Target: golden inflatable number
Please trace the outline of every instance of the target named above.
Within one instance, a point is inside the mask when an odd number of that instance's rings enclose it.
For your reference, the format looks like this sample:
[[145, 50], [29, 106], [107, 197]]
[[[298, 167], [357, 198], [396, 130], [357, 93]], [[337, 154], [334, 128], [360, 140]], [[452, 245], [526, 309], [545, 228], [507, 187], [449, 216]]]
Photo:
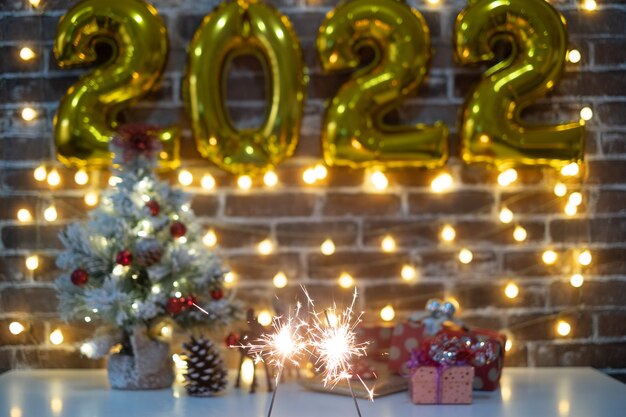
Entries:
[[[355, 71], [328, 105], [322, 129], [323, 150], [327, 164], [360, 168], [374, 166], [397, 167], [437, 167], [445, 164], [448, 155], [447, 128], [439, 121], [433, 126], [392, 126], [382, 120], [386, 114], [416, 92], [426, 76], [430, 55], [430, 41], [428, 28], [421, 14], [400, 0], [353, 0], [339, 5], [336, 9], [330, 12], [320, 29], [317, 41], [317, 48], [324, 69], [328, 71], [345, 70]], [[373, 62], [361, 69], [357, 69], [361, 63], [358, 49], [369, 46], [376, 53]]]
[[457, 59], [463, 64], [476, 64], [495, 60], [494, 45], [500, 41], [511, 42], [512, 53], [485, 72], [478, 86], [469, 95], [463, 111], [461, 130], [463, 159], [467, 162], [484, 162], [502, 167], [518, 165], [547, 165], [558, 168], [570, 163], [582, 160], [584, 148], [584, 127], [578, 122], [548, 126], [532, 124], [523, 120], [521, 114], [524, 109], [553, 89], [563, 72], [568, 44], [565, 21], [558, 11], [545, 0], [472, 0], [468, 8], [457, 17], [455, 37]]
[[[206, 17], [190, 44], [187, 72], [184, 83], [185, 101], [199, 152], [221, 168], [233, 174], [253, 174], [268, 170], [293, 154], [297, 144], [305, 97], [306, 79], [300, 43], [288, 19], [273, 7], [255, 0], [239, 0], [223, 4]], [[243, 55], [253, 55], [260, 61], [265, 72], [267, 104], [264, 122], [257, 128], [239, 129], [235, 127], [226, 107], [226, 81], [231, 60]]]
[[[95, 68], [70, 87], [60, 103], [54, 120], [55, 140], [58, 158], [65, 164], [77, 166], [104, 167], [112, 162], [107, 143], [115, 134], [118, 123], [118, 114], [154, 88], [162, 76], [167, 56], [167, 33], [163, 20], [159, 17], [155, 8], [141, 0], [86, 0], [77, 4], [62, 17], [58, 25], [54, 47], [54, 54], [60, 66], [66, 68], [93, 63], [97, 58], [96, 46], [100, 43], [107, 43], [113, 51], [110, 59]], [[162, 165], [172, 167], [178, 164], [178, 137], [176, 128], [162, 129], [158, 133], [163, 142]]]

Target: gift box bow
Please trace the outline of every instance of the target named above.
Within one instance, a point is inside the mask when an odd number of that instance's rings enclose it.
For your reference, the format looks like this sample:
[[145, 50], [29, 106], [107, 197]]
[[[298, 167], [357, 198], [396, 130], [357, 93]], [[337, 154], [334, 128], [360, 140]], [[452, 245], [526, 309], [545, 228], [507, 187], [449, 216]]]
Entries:
[[421, 366], [447, 367], [452, 366], [462, 366], [466, 365], [476, 367], [484, 366], [496, 360], [498, 357], [499, 348], [496, 341], [490, 340], [480, 340], [473, 336], [462, 333], [456, 334], [447, 332], [445, 333], [440, 333], [423, 344], [421, 348], [412, 350], [410, 354], [410, 358], [407, 364], [407, 368], [411, 371]]

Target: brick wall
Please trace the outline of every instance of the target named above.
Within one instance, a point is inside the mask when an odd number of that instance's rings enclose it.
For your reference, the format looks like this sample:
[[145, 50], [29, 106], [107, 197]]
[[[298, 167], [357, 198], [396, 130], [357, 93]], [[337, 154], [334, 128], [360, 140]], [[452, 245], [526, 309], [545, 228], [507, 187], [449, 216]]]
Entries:
[[[332, 96], [345, 77], [323, 74], [316, 59], [314, 43], [319, 25], [336, 0], [270, 0], [290, 17], [301, 40], [311, 79], [297, 154], [279, 167], [280, 186], [272, 191], [258, 186], [247, 192], [236, 189], [234, 178], [214, 168], [195, 151], [180, 95], [187, 45], [203, 17], [217, 4], [218, 0], [159, 0], [154, 3], [168, 24], [171, 51], [167, 71], [159, 89], [126, 113], [127, 119], [184, 126], [183, 163], [197, 178], [189, 190], [197, 195], [193, 207], [203, 224], [215, 226], [223, 254], [238, 277], [239, 297], [267, 307], [274, 292], [272, 277], [281, 269], [290, 278], [290, 285], [277, 293], [288, 300], [302, 282], [320, 299], [345, 299], [350, 293], [337, 286], [337, 278], [344, 269], [356, 279], [369, 318], [376, 321], [379, 309], [390, 302], [400, 315], [421, 308], [429, 297], [455, 296], [462, 308], [462, 317], [470, 323], [509, 330], [515, 340], [508, 364], [521, 366], [586, 365], [618, 372], [626, 368], [626, 243], [626, 60], [626, 6], [621, 0], [599, 1], [599, 9], [591, 13], [579, 11], [575, 0], [554, 1], [565, 16], [570, 28], [570, 43], [582, 52], [583, 60], [579, 65], [570, 65], [556, 92], [529, 110], [528, 118], [556, 121], [576, 120], [583, 104], [591, 106], [595, 117], [588, 123], [585, 178], [580, 188], [585, 198], [580, 213], [571, 219], [563, 214], [564, 201], [551, 193], [556, 174], [539, 168], [520, 171], [520, 181], [504, 190], [496, 184], [497, 173], [478, 166], [465, 166], [460, 162], [456, 129], [460, 105], [480, 75], [480, 68], [461, 68], [453, 62], [451, 46], [453, 22], [464, 1], [444, 0], [437, 7], [420, 0], [412, 1], [428, 21], [435, 51], [427, 84], [393, 116], [401, 123], [444, 121], [451, 129], [451, 158], [446, 168], [457, 179], [454, 192], [433, 195], [429, 186], [438, 171], [413, 169], [389, 171], [390, 188], [382, 194], [364, 190], [364, 171], [331, 168], [328, 179], [313, 187], [303, 184], [301, 171], [320, 160], [320, 125], [325, 100]], [[58, 166], [64, 183], [55, 190], [33, 180], [32, 170], [42, 162], [54, 162], [51, 120], [60, 97], [83, 71], [58, 70], [50, 51], [56, 23], [73, 0], [43, 0], [42, 11], [32, 11], [25, 0], [3, 0], [0, 7], [0, 370], [20, 366], [100, 366], [79, 357], [73, 347], [92, 330], [85, 324], [62, 325], [57, 318], [52, 281], [55, 275], [54, 257], [59, 249], [58, 231], [69, 222], [85, 217], [84, 188], [73, 183], [73, 172]], [[244, 62], [234, 66], [229, 89], [231, 113], [239, 123], [253, 124], [263, 117], [263, 92], [256, 67]], [[574, 250], [590, 248], [594, 262], [584, 270], [585, 284], [579, 289], [569, 285]], [[523, 245], [512, 241], [512, 228], [498, 222], [498, 211], [505, 202], [530, 235]], [[409, 286], [399, 276], [405, 263], [419, 265], [421, 274], [418, 282]], [[456, 226], [457, 241], [449, 246], [439, 243], [438, 231], [446, 222]], [[269, 236], [279, 244], [274, 255], [258, 256], [255, 244]], [[16, 319], [33, 324], [30, 332], [13, 337], [6, 325]], [[389, 232], [395, 237], [399, 247], [392, 255], [380, 251], [380, 239]], [[59, 211], [59, 221], [45, 223], [40, 212], [53, 199]], [[215, 192], [201, 189], [198, 178], [210, 170], [219, 183]], [[557, 337], [553, 326], [558, 318], [566, 318], [574, 328], [568, 337]], [[14, 218], [19, 207], [30, 207], [37, 221], [23, 226]], [[542, 251], [553, 246], [561, 255], [556, 265], [548, 267], [541, 262]], [[41, 117], [27, 124], [18, 115], [25, 103], [39, 110]], [[24, 268], [24, 258], [34, 252], [42, 258], [42, 266], [32, 274]], [[48, 332], [61, 325], [67, 338], [61, 346], [50, 345]], [[461, 246], [473, 249], [475, 261], [464, 266], [455, 259]], [[334, 256], [321, 255], [318, 245], [329, 236], [338, 245]], [[510, 280], [518, 283], [520, 294], [514, 301], [504, 297], [503, 288]], [[18, 59], [18, 50], [26, 44], [37, 52], [37, 58], [26, 63]]]

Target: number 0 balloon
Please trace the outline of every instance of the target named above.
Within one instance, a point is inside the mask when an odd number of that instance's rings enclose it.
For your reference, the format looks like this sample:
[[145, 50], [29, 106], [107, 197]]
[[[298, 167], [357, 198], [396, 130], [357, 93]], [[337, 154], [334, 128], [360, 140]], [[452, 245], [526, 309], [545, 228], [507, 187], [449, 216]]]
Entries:
[[461, 135], [463, 147], [463, 157], [466, 162], [485, 162], [503, 167], [521, 164], [530, 165], [548, 165], [559, 168], [569, 163], [582, 160], [584, 148], [584, 129], [578, 122], [551, 126], [534, 125], [521, 119], [522, 111], [553, 88], [561, 76], [565, 65], [567, 46], [567, 33], [564, 19], [554, 7], [544, 0], [472, 0], [468, 8], [458, 16], [456, 26], [456, 51], [458, 60], [463, 64], [472, 64], [493, 61], [495, 57], [493, 46], [498, 40], [510, 42], [512, 46], [512, 54], [489, 69], [484, 75], [480, 83], [468, 98], [464, 108]]
[[[293, 154], [297, 143], [305, 96], [306, 81], [300, 44], [287, 18], [274, 8], [256, 0], [240, 0], [223, 4], [207, 16], [191, 42], [187, 72], [184, 86], [187, 109], [192, 121], [192, 126], [200, 153], [222, 168], [234, 174], [248, 174], [264, 171], [271, 168]], [[268, 99], [265, 120], [259, 128], [238, 130], [233, 124], [226, 107], [226, 87], [225, 82], [231, 61], [241, 55], [252, 55], [258, 58], [266, 72], [266, 92]]]
[[[108, 166], [111, 161], [108, 143], [116, 132], [118, 114], [152, 89], [160, 79], [166, 62], [168, 45], [166, 29], [155, 8], [141, 0], [86, 0], [77, 4], [64, 15], [58, 24], [54, 48], [54, 53], [60, 66], [65, 68], [92, 63], [98, 58], [95, 47], [100, 43], [106, 43], [113, 49], [111, 58], [91, 71], [70, 88], [60, 102], [54, 121], [55, 137], [58, 159], [69, 165], [99, 167]], [[174, 167], [178, 164], [178, 147], [177, 128], [158, 131], [164, 145], [161, 157], [165, 166]]]

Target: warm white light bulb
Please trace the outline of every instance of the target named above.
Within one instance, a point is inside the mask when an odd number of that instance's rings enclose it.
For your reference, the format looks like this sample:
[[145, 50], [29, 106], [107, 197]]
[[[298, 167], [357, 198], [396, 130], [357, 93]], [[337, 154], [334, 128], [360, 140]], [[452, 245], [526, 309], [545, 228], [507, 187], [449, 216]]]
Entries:
[[260, 242], [257, 247], [259, 253], [263, 255], [267, 255], [271, 254], [274, 250], [274, 245], [272, 241], [268, 238]]
[[381, 242], [381, 249], [385, 252], [389, 253], [395, 251], [397, 246], [395, 239], [392, 236], [389, 235], [385, 236]]
[[203, 238], [203, 243], [208, 247], [214, 247], [217, 243], [217, 236], [214, 230], [213, 229], [209, 229]]
[[382, 171], [376, 170], [371, 173], [369, 177], [369, 181], [373, 188], [379, 191], [384, 191], [388, 186], [389, 182], [387, 177]]
[[341, 287], [346, 289], [354, 286], [354, 279], [351, 275], [346, 272], [343, 272], [340, 276], [338, 281], [340, 286]]
[[568, 199], [568, 204], [570, 205], [579, 206], [582, 204], [583, 198], [582, 194], [579, 192], [575, 192], [571, 194], [570, 195]]
[[513, 346], [513, 342], [510, 338], [506, 340], [505, 345], [505, 351], [507, 352], [511, 350]]
[[232, 272], [227, 272], [224, 276], [224, 285], [226, 288], [230, 288], [234, 286], [236, 279], [236, 277], [234, 273]]
[[264, 175], [263, 179], [264, 183], [267, 187], [275, 187], [278, 183], [279, 180], [277, 174], [273, 171], [267, 171]]
[[401, 276], [404, 281], [411, 282], [417, 279], [417, 269], [413, 266], [408, 264], [403, 266], [401, 272]]
[[40, 182], [46, 180], [47, 176], [47, 171], [44, 165], [39, 165], [33, 172], [34, 179]]
[[24, 47], [20, 49], [19, 55], [22, 60], [27, 61], [31, 60], [36, 57], [36, 55], [34, 51], [29, 47]]
[[250, 176], [246, 175], [242, 175], [238, 177], [237, 182], [238, 187], [243, 190], [249, 190], [252, 186], [252, 179]]
[[445, 242], [451, 242], [455, 240], [456, 236], [456, 232], [454, 228], [450, 225], [445, 225], [442, 229], [440, 233], [440, 235], [441, 239]]
[[21, 112], [21, 116], [24, 121], [31, 121], [35, 119], [38, 115], [37, 111], [31, 107], [24, 107]]
[[571, 63], [575, 64], [580, 62], [582, 58], [580, 51], [576, 49], [571, 49], [567, 54], [567, 60]]
[[84, 200], [86, 205], [89, 206], [94, 206], [98, 204], [99, 198], [98, 193], [93, 191], [92, 191], [85, 193]]
[[440, 2], [440, 0], [425, 0], [431, 5], [438, 5]]
[[257, 319], [259, 323], [263, 326], [269, 326], [272, 322], [272, 314], [267, 310], [262, 310], [258, 315]]
[[473, 258], [473, 252], [466, 248], [463, 248], [459, 253], [458, 258], [460, 262], [464, 264], [468, 264], [472, 262]]
[[564, 213], [569, 216], [573, 216], [577, 214], [578, 210], [578, 206], [570, 204], [567, 204], [564, 208]]
[[119, 184], [122, 183], [122, 179], [120, 177], [114, 176], [110, 176], [108, 182], [109, 186], [114, 187], [115, 187]]
[[509, 209], [505, 207], [503, 207], [500, 212], [499, 214], [499, 218], [501, 222], [506, 224], [510, 223], [514, 220], [514, 216], [513, 212]]
[[201, 186], [203, 189], [210, 190], [214, 189], [216, 186], [216, 181], [214, 177], [210, 174], [206, 174], [202, 177], [201, 182]]
[[61, 178], [59, 173], [57, 169], [53, 169], [48, 173], [47, 178], [47, 183], [51, 186], [55, 187], [59, 185], [61, 181]]
[[14, 335], [18, 335], [24, 331], [25, 329], [24, 324], [23, 326], [20, 322], [14, 321], [9, 324], [9, 332]]
[[558, 334], [559, 335], [564, 337], [570, 334], [572, 329], [571, 328], [571, 324], [564, 320], [559, 320], [556, 325], [556, 330]]
[[320, 249], [321, 253], [327, 256], [329, 256], [335, 253], [336, 246], [335, 245], [333, 241], [329, 238], [330, 239], [327, 239], [321, 244]]
[[58, 216], [58, 215], [57, 211], [54, 205], [51, 205], [45, 209], [43, 214], [46, 221], [51, 222], [57, 220]]
[[305, 183], [311, 185], [315, 183], [318, 179], [316, 172], [314, 168], [307, 168], [303, 173], [302, 178]]
[[502, 186], [508, 186], [515, 182], [518, 178], [518, 174], [516, 170], [512, 168], [506, 170], [499, 174], [498, 179], [498, 183]]
[[585, 121], [588, 121], [592, 119], [593, 117], [593, 111], [590, 107], [586, 106], [587, 107], [583, 107], [580, 111], [580, 118]]
[[60, 345], [64, 341], [64, 337], [63, 334], [60, 329], [56, 329], [49, 335], [49, 339], [52, 344], [56, 345]]
[[524, 227], [520, 226], [516, 226], [514, 230], [513, 235], [514, 239], [518, 242], [522, 242], [526, 240], [527, 238], [527, 231]]
[[451, 189], [454, 183], [453, 177], [448, 173], [442, 173], [432, 180], [431, 184], [431, 188], [433, 192], [437, 193], [441, 193], [447, 191]]
[[590, 251], [589, 250], [585, 250], [581, 252], [580, 252], [577, 259], [578, 263], [583, 266], [587, 266], [591, 264], [592, 260], [592, 255]]
[[380, 314], [381, 319], [386, 322], [390, 322], [394, 319], [396, 314], [394, 309], [392, 305], [387, 305], [381, 309]]
[[40, 5], [41, 1], [42, 0], [28, 0], [32, 7], [36, 8]]
[[555, 251], [551, 250], [547, 250], [543, 252], [542, 257], [543, 262], [548, 265], [552, 265], [557, 261], [558, 257], [558, 255]]
[[30, 255], [32, 256], [28, 256], [25, 260], [25, 265], [28, 270], [32, 271], [36, 270], [39, 266], [39, 257], [36, 255]]
[[505, 288], [504, 291], [506, 297], [510, 299], [514, 299], [518, 296], [520, 291], [518, 286], [514, 283], [508, 283]]
[[561, 170], [561, 175], [566, 176], [570, 176], [570, 177], [578, 175], [580, 171], [580, 167], [578, 163], [574, 162], [564, 166]]
[[554, 189], [554, 194], [558, 197], [562, 197], [566, 195], [567, 193], [567, 186], [563, 183], [559, 182], [555, 184]]
[[281, 271], [280, 270], [273, 278], [273, 285], [277, 288], [282, 288], [286, 287], [288, 283], [288, 279], [285, 274]]
[[193, 182], [193, 175], [190, 171], [186, 170], [181, 170], [178, 175], [178, 180], [180, 184], [184, 186], [188, 186], [192, 184]]
[[570, 278], [570, 283], [573, 287], [578, 288], [582, 286], [584, 282], [584, 278], [582, 274], [576, 273], [578, 274], [573, 274]]
[[33, 219], [31, 212], [27, 209], [26, 208], [22, 208], [18, 210], [17, 214], [17, 218], [19, 222], [23, 222], [23, 223], [32, 221]]
[[319, 163], [315, 165], [314, 170], [317, 180], [323, 180], [327, 177], [328, 171], [326, 166], [321, 163]]
[[584, 9], [588, 11], [592, 11], [596, 10], [597, 6], [597, 4], [596, 0], [583, 0], [582, 3], [583, 10]]
[[84, 169], [80, 169], [75, 173], [74, 178], [75, 182], [79, 185], [83, 185], [87, 184], [89, 180], [89, 176], [85, 170]]

